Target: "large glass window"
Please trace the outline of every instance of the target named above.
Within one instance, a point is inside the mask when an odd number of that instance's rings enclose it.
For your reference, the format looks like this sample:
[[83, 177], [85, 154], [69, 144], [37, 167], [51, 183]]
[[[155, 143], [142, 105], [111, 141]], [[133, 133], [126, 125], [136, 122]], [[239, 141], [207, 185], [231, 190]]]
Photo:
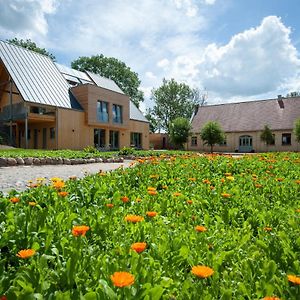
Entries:
[[291, 134], [289, 133], [283, 133], [282, 136], [282, 145], [291, 145]]
[[107, 123], [109, 120], [108, 106], [108, 102], [102, 101], [99, 100], [97, 103], [97, 119], [98, 121]]
[[122, 117], [122, 106], [114, 104], [113, 105], [112, 109], [113, 115], [113, 122], [116, 123], [121, 123], [123, 122]]
[[191, 139], [191, 146], [197, 146], [197, 137], [196, 136], [192, 136]]
[[117, 131], [110, 131], [110, 147], [112, 150], [119, 149], [119, 132]]
[[101, 148], [105, 148], [106, 144], [105, 146], [105, 129], [96, 129], [98, 128], [94, 129], [94, 145], [97, 149]]
[[133, 132], [131, 134], [131, 147], [133, 147], [141, 149], [142, 147], [142, 135], [141, 133]]

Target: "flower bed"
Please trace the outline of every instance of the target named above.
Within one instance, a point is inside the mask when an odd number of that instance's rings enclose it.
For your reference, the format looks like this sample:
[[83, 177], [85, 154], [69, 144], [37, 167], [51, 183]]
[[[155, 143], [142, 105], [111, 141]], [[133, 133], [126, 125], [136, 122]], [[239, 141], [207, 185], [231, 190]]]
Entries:
[[134, 168], [89, 176], [82, 180], [73, 178], [66, 182], [54, 177], [49, 185], [41, 184], [18, 195], [14, 194], [0, 200], [1, 251], [0, 270], [0, 294], [10, 299], [216, 299], [262, 299], [266, 297], [277, 297], [281, 299], [300, 299], [300, 264], [299, 260], [300, 250], [299, 226], [300, 222], [300, 192], [299, 154], [282, 154], [255, 155], [238, 158], [214, 155], [174, 157], [161, 157], [139, 160]]

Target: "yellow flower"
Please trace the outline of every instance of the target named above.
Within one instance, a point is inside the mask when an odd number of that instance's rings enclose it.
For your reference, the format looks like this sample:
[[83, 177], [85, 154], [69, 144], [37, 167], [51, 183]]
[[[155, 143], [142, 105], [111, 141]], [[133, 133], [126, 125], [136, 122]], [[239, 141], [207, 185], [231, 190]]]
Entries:
[[296, 285], [300, 285], [300, 277], [293, 275], [288, 275], [287, 278], [288, 276], [288, 281]]
[[35, 202], [29, 202], [27, 203], [31, 206], [36, 206], [38, 204]]
[[144, 219], [143, 217], [136, 215], [128, 215], [125, 217], [125, 221], [135, 223], [143, 221]]
[[191, 272], [198, 277], [202, 278], [206, 278], [212, 276], [214, 272], [212, 268], [205, 266], [200, 265], [196, 266], [193, 266]]
[[226, 179], [230, 181], [234, 181], [234, 177], [232, 176], [227, 176]]
[[65, 183], [62, 181], [53, 181], [53, 182], [52, 186], [56, 189], [59, 189], [57, 190], [64, 188], [65, 187]]

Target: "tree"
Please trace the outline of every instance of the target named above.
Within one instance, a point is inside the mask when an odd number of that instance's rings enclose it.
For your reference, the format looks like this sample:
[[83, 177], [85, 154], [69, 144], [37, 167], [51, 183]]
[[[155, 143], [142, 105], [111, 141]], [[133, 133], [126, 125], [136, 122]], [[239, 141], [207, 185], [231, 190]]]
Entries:
[[72, 68], [76, 69], [80, 71], [90, 71], [101, 76], [114, 80], [124, 93], [130, 97], [134, 104], [138, 107], [140, 102], [144, 101], [143, 92], [138, 89], [141, 82], [139, 78], [137, 73], [133, 72], [125, 63], [115, 58], [111, 57], [106, 57], [102, 54], [89, 57], [80, 57], [71, 63]]
[[225, 141], [225, 134], [222, 129], [219, 123], [214, 121], [210, 121], [206, 123], [201, 130], [200, 135], [203, 142], [211, 147], [211, 154], [213, 151], [213, 147], [215, 144], [219, 144]]
[[263, 130], [260, 136], [260, 139], [265, 142], [267, 146], [270, 145], [274, 144], [274, 137], [272, 132], [268, 125], [265, 125]]
[[145, 116], [145, 117], [149, 122], [149, 126], [150, 132], [155, 133], [156, 131], [160, 131], [160, 124], [159, 120], [157, 120], [151, 111], [151, 109], [147, 109]]
[[54, 55], [49, 52], [44, 48], [41, 48], [37, 46], [35, 42], [34, 42], [29, 39], [24, 40], [22, 39], [12, 38], [14, 39], [11, 39], [5, 40], [9, 43], [25, 48], [33, 51], [47, 56], [53, 61], [57, 60], [56, 59]]
[[296, 137], [297, 142], [299, 142], [300, 144], [300, 118], [296, 120], [294, 129], [294, 133]]
[[191, 125], [188, 119], [180, 117], [179, 117], [175, 119], [170, 123], [170, 125], [169, 132], [171, 141], [180, 149], [183, 149], [183, 144], [187, 142], [191, 129]]
[[194, 110], [197, 99], [196, 95], [195, 90], [191, 89], [187, 84], [182, 83], [178, 83], [173, 79], [169, 80], [163, 79], [163, 84], [158, 88], [152, 90], [151, 95], [151, 100], [153, 100], [155, 104], [151, 111], [156, 118], [160, 123], [161, 128], [168, 132], [170, 123], [177, 117], [182, 117], [188, 119], [190, 119]]

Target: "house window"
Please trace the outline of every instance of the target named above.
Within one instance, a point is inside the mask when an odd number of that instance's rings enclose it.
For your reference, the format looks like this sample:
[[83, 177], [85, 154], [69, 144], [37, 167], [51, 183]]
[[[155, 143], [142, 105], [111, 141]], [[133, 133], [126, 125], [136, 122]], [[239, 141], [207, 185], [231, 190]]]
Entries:
[[50, 139], [55, 139], [55, 128], [53, 127], [51, 128], [50, 129]]
[[197, 137], [196, 136], [192, 136], [191, 139], [191, 146], [197, 146]]
[[115, 149], [119, 149], [119, 132], [117, 131], [110, 131], [110, 149], [115, 150]]
[[106, 135], [105, 129], [101, 129], [95, 128], [94, 131], [94, 145], [97, 149], [104, 148], [105, 148], [106, 144], [105, 146], [105, 133]]
[[113, 113], [113, 122], [116, 123], [123, 123], [122, 116], [122, 106], [114, 104], [113, 105], [112, 111]]
[[223, 141], [223, 142], [220, 143], [219, 146], [227, 146], [227, 143], [226, 136]]
[[133, 132], [131, 134], [131, 147], [133, 147], [141, 149], [142, 147], [142, 135], [141, 133]]
[[98, 100], [100, 101], [97, 101], [97, 119], [98, 121], [107, 123], [109, 120], [108, 106], [108, 102], [102, 101]]
[[283, 133], [282, 136], [282, 145], [291, 145], [291, 133]]
[[31, 131], [29, 128], [27, 131], [27, 136], [28, 140], [31, 139]]

